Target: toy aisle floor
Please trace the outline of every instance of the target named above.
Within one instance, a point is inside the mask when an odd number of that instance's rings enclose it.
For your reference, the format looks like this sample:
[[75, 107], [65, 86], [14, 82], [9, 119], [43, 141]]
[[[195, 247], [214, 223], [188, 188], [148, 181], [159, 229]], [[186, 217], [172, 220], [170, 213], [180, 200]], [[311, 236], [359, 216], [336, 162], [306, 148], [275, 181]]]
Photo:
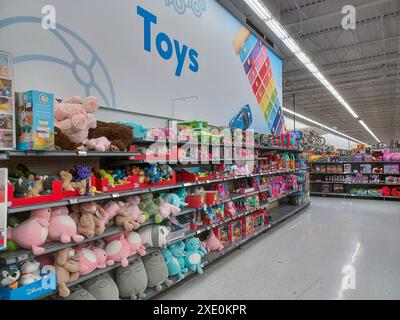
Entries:
[[[400, 240], [400, 210], [398, 202], [366, 200], [351, 200], [336, 198], [326, 198], [312, 197], [312, 206], [305, 211], [249, 243], [208, 267], [203, 275], [194, 277], [161, 295], [159, 299], [316, 299], [400, 299], [400, 251], [398, 247]], [[346, 275], [341, 271], [345, 265], [353, 265], [355, 273], [355, 290], [350, 289], [342, 290], [342, 280]]]

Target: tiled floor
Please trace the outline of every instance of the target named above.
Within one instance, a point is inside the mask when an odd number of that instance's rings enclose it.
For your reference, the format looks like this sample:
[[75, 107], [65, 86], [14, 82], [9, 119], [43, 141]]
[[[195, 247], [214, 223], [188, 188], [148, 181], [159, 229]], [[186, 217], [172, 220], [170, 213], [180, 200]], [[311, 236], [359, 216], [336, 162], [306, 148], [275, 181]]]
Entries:
[[163, 293], [158, 299], [400, 299], [400, 212], [400, 203], [368, 200], [350, 200], [339, 198], [324, 198], [314, 197], [310, 208], [286, 222], [254, 240], [208, 267], [203, 275], [194, 277]]

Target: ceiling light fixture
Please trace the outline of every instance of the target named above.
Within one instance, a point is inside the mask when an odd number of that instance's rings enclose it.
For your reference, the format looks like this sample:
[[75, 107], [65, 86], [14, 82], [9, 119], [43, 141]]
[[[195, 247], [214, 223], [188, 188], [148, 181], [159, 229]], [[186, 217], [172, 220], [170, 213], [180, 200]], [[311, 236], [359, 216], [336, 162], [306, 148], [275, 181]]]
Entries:
[[300, 114], [296, 113], [293, 111], [289, 109], [285, 108], [283, 108], [284, 112], [294, 115], [297, 117], [307, 121], [314, 124], [331, 131], [338, 135], [342, 136], [350, 140], [361, 144], [368, 145], [368, 144], [361, 142], [363, 141], [358, 140], [336, 130], [325, 125]]
[[[322, 74], [316, 66], [312, 62], [309, 57], [305, 54], [299, 46], [280, 23], [274, 18], [272, 14], [262, 1], [258, 0], [244, 0], [247, 5], [257, 14], [274, 33], [286, 46], [304, 65], [331, 93], [355, 119], [360, 120], [359, 117], [351, 107], [340, 95], [336, 90]], [[378, 140], [371, 130], [366, 126], [364, 122], [359, 121], [376, 140]]]
[[375, 140], [379, 143], [381, 142], [369, 128], [365, 123], [364, 121], [360, 120], [359, 119], [360, 124], [373, 136]]

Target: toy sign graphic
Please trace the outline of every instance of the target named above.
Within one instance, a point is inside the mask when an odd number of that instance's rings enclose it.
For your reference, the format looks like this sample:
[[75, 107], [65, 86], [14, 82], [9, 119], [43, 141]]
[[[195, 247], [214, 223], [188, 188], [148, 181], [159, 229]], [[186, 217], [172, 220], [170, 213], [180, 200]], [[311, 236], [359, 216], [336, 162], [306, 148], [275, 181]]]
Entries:
[[269, 55], [269, 49], [253, 34], [247, 29], [243, 27], [233, 41], [233, 46], [243, 65], [244, 71], [249, 81], [254, 95], [258, 102], [267, 124], [266, 131], [271, 134], [278, 135], [284, 131], [284, 119], [280, 100], [279, 99], [277, 89]]

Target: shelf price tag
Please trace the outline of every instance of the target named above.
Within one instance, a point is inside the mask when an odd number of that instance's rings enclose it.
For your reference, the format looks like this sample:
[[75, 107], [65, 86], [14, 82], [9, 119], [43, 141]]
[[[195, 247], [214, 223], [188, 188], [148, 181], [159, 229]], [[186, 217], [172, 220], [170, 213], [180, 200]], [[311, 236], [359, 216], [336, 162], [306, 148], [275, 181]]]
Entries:
[[76, 198], [72, 199], [71, 198], [68, 202], [70, 203], [68, 204], [77, 204], [78, 203], [78, 199]]
[[87, 151], [78, 151], [78, 156], [87, 156]]
[[190, 186], [193, 184], [191, 183], [184, 183], [183, 186], [186, 187]]
[[113, 193], [112, 196], [112, 198], [116, 198], [120, 197], [119, 193]]

